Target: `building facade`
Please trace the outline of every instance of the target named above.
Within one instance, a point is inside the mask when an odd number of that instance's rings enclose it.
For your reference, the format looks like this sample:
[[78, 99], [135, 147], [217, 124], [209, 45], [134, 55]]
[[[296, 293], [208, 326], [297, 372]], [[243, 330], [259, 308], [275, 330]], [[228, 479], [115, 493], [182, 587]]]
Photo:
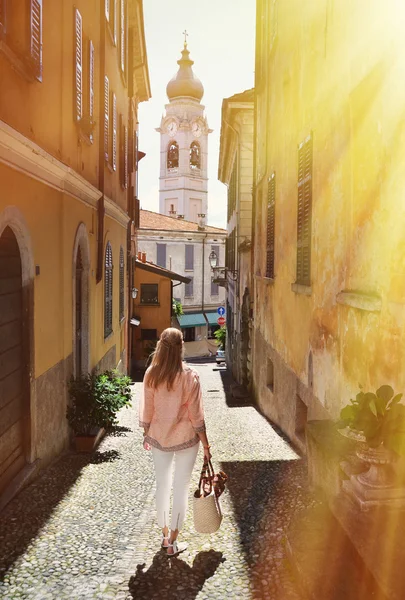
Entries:
[[[217, 308], [225, 304], [225, 290], [213, 282], [214, 275], [209, 262], [209, 255], [214, 249], [221, 261], [225, 261], [225, 250], [226, 230], [209, 226], [201, 227], [195, 223], [149, 211], [140, 210], [140, 227], [138, 231], [138, 249], [146, 254], [147, 261], [191, 279], [189, 283], [173, 288], [173, 297], [182, 304], [184, 313], [189, 317], [184, 320], [184, 337], [187, 342], [201, 341], [211, 337], [217, 326]], [[182, 321], [180, 317], [180, 327]]]
[[3, 0], [0, 4], [0, 250], [0, 491], [9, 494], [68, 446], [69, 434], [66, 417], [68, 379], [73, 375], [117, 366], [125, 371], [127, 365], [128, 259], [129, 229], [134, 218], [135, 161], [137, 105], [150, 96], [143, 23], [142, 2], [82, 0], [44, 3], [40, 0], [18, 3]]
[[326, 0], [309, 5], [296, 1], [287, 4], [276, 0], [258, 0], [257, 9], [255, 157], [255, 201], [253, 213], [254, 251], [254, 304], [253, 377], [255, 397], [263, 412], [280, 426], [304, 451], [306, 420], [336, 418], [340, 410], [358, 390], [359, 382], [367, 391], [388, 383], [401, 392], [405, 386], [403, 325], [405, 316], [404, 180], [404, 96], [402, 83], [405, 70], [403, 43], [404, 12], [391, 0], [382, 8], [377, 0], [344, 4], [337, 10]]
[[146, 260], [146, 254], [139, 252], [139, 256], [136, 261], [135, 274], [135, 280], [136, 298], [132, 300], [131, 334], [133, 339], [132, 369], [142, 369], [147, 363], [149, 357], [155, 348], [156, 343], [164, 329], [172, 326], [174, 319], [173, 314], [172, 291], [174, 285], [182, 287], [190, 282], [190, 279]]
[[251, 309], [253, 302], [253, 283], [251, 269], [252, 200], [253, 178], [253, 134], [254, 112], [254, 90], [248, 90], [223, 100], [222, 113], [218, 179], [228, 187], [228, 199], [227, 228], [228, 234], [225, 263], [219, 263], [220, 266], [226, 264], [221, 285], [225, 285], [227, 292], [226, 310], [227, 332], [226, 354], [228, 366], [232, 368], [233, 375], [241, 385], [248, 387], [251, 382]]

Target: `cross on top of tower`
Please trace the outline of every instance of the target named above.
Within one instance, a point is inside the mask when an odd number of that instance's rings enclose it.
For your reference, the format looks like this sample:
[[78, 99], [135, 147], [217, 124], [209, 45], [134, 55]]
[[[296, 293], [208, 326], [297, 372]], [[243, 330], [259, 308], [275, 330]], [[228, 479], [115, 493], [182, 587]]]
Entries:
[[183, 34], [184, 36], [184, 47], [187, 47], [187, 38], [189, 34], [188, 35], [187, 30], [184, 30]]

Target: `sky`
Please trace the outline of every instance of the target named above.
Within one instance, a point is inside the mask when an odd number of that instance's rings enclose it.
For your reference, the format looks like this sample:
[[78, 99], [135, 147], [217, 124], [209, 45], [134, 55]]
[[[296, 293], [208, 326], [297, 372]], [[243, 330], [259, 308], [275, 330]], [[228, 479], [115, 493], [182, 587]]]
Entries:
[[193, 70], [202, 82], [205, 91], [202, 103], [205, 107], [209, 126], [215, 131], [209, 135], [208, 196], [208, 225], [226, 228], [226, 203], [227, 187], [217, 180], [222, 99], [254, 87], [255, 0], [207, 0], [200, 2], [189, 0], [144, 0], [145, 31], [152, 99], [139, 105], [139, 149], [146, 153], [139, 166], [139, 195], [142, 209], [158, 211], [160, 135], [154, 129], [159, 126], [167, 99], [165, 86], [177, 71], [184, 40], [183, 31], [187, 29], [190, 57], [194, 61]]

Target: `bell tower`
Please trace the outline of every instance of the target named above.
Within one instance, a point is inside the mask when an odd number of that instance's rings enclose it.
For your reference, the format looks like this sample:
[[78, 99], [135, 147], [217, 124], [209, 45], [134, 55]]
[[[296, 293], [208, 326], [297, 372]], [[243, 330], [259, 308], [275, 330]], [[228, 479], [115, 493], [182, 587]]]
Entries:
[[159, 213], [195, 222], [203, 227], [207, 222], [208, 196], [208, 134], [213, 131], [209, 128], [204, 112], [205, 107], [201, 103], [204, 92], [203, 86], [192, 70], [193, 63], [187, 45], [187, 33], [184, 31], [185, 39], [181, 59], [177, 61], [179, 68], [177, 72], [167, 85], [166, 91], [169, 101], [165, 106], [165, 111], [158, 131], [161, 137], [159, 192]]

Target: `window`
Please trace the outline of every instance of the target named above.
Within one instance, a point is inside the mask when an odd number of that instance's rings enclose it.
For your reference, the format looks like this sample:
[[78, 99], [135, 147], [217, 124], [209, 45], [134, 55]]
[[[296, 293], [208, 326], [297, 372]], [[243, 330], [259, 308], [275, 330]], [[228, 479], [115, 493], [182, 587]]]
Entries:
[[158, 296], [158, 284], [141, 284], [141, 295], [140, 304], [155, 304], [157, 305], [159, 301]]
[[124, 317], [124, 261], [124, 252], [122, 246], [120, 249], [119, 278], [119, 314], [120, 322]]
[[195, 341], [195, 327], [192, 327], [188, 328], [182, 329], [183, 334], [183, 338], [185, 342], [191, 342]]
[[190, 168], [193, 169], [200, 169], [201, 167], [201, 153], [199, 144], [197, 142], [193, 141], [191, 144], [190, 149]]
[[175, 206], [174, 204], [170, 204], [169, 216], [170, 215], [176, 215], [177, 211], [175, 210]]
[[165, 268], [166, 268], [166, 244], [157, 244], [157, 258], [156, 262], [158, 266]]
[[226, 240], [226, 267], [231, 270], [236, 270], [236, 233], [234, 228], [233, 231], [229, 235]]
[[116, 0], [105, 0], [105, 13], [106, 19], [109, 25], [109, 30], [112, 40], [115, 46], [117, 43], [117, 27]]
[[155, 329], [141, 329], [141, 340], [144, 341], [154, 341], [158, 339], [157, 336], [157, 330]]
[[28, 80], [36, 79], [42, 82], [42, 16], [43, 4], [42, 0], [0, 0], [0, 40], [4, 40], [7, 50], [4, 52], [18, 72], [30, 79]]
[[127, 51], [126, 42], [126, 21], [125, 0], [120, 0], [120, 65], [122, 73], [125, 75], [126, 71], [126, 55]]
[[273, 173], [268, 182], [267, 207], [267, 222], [266, 245], [266, 263], [265, 276], [268, 278], [274, 279], [275, 246], [275, 173]]
[[217, 296], [219, 293], [219, 288], [218, 284], [214, 282], [214, 277], [212, 277], [211, 280], [211, 296]]
[[192, 245], [185, 245], [185, 270], [194, 270], [194, 246]]
[[82, 17], [78, 9], [75, 9], [75, 115], [76, 121], [81, 121], [83, 114], [83, 50]]
[[128, 169], [129, 165], [129, 160], [128, 149], [129, 151], [128, 127], [124, 124], [123, 115], [120, 115], [120, 158], [121, 184], [123, 189], [128, 189], [129, 179], [129, 173]]
[[110, 126], [109, 122], [110, 102], [109, 80], [107, 76], [105, 76], [104, 81], [104, 149], [105, 161], [108, 162], [109, 158], [109, 132]]
[[232, 172], [228, 189], [228, 222], [231, 216], [235, 209], [236, 205], [237, 180], [237, 179], [236, 156]]
[[274, 392], [274, 367], [273, 362], [269, 357], [267, 360], [267, 387], [271, 390], [269, 391]]
[[104, 338], [108, 337], [112, 332], [112, 318], [113, 296], [113, 269], [112, 250], [110, 242], [107, 242], [105, 254], [105, 278], [104, 285], [105, 283], [104, 294]]
[[116, 95], [114, 92], [112, 95], [112, 104], [111, 102], [112, 112], [111, 118], [112, 124], [112, 132], [111, 149], [111, 153], [112, 161], [111, 166], [115, 172], [117, 168], [117, 102]]
[[179, 164], [179, 149], [178, 145], [176, 141], [171, 141], [168, 147], [167, 156], [167, 168], [170, 169], [178, 168]]
[[313, 149], [312, 136], [309, 136], [300, 146], [298, 152], [298, 199], [297, 222], [297, 252], [296, 283], [309, 286], [311, 279], [311, 251], [312, 207], [312, 177]]
[[185, 297], [193, 297], [193, 279], [192, 277], [190, 282], [185, 284]]

